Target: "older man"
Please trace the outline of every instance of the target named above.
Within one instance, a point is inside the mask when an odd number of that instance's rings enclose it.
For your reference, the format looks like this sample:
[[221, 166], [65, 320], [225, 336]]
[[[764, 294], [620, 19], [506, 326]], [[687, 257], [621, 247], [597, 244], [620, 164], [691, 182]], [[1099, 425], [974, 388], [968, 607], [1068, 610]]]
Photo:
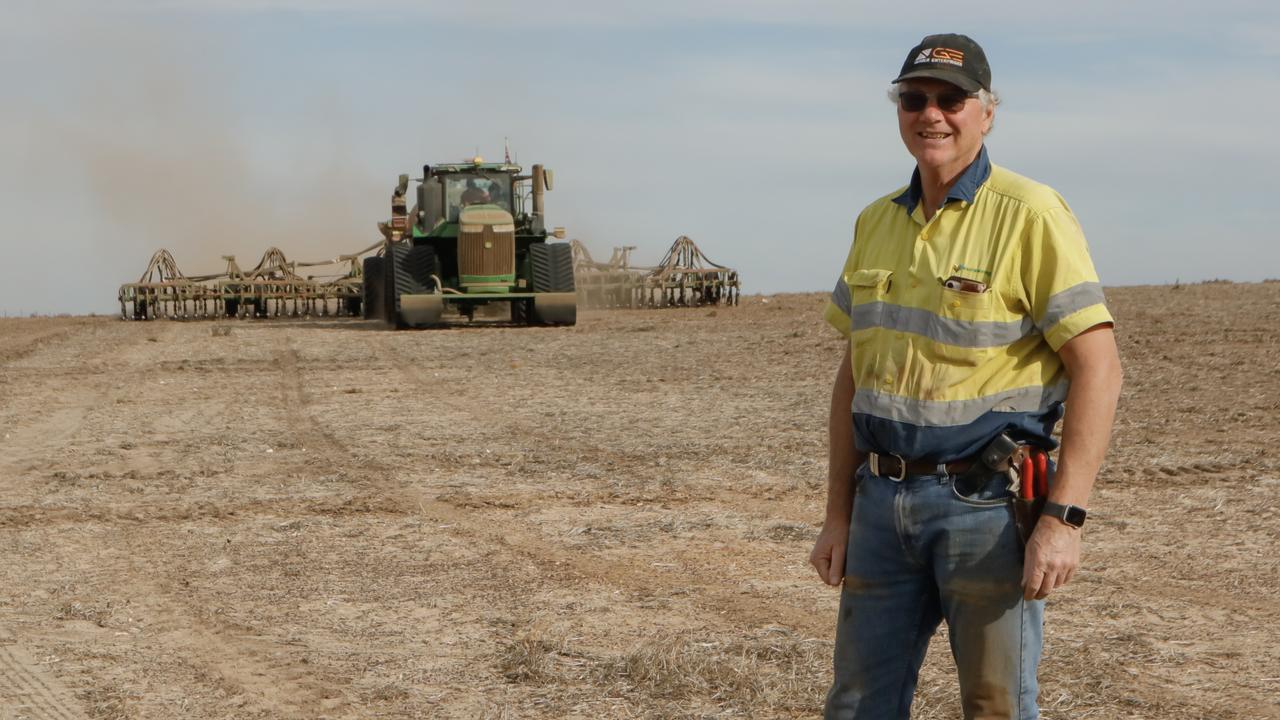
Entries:
[[[851, 251], [824, 316], [848, 341], [835, 381], [829, 418], [830, 454], [826, 519], [810, 558], [823, 581], [843, 586], [837, 629], [834, 682], [825, 705], [828, 718], [907, 718], [929, 638], [944, 618], [957, 668], [965, 718], [1035, 718], [1044, 598], [1072, 578], [1079, 562], [1084, 509], [1107, 446], [1122, 378], [1109, 313], [1079, 225], [1063, 199], [1052, 189], [991, 164], [984, 144], [998, 102], [991, 90], [991, 72], [982, 48], [966, 35], [930, 35], [910, 51], [892, 90], [902, 140], [917, 164], [909, 185], [874, 202], [858, 216]], [[1064, 423], [1057, 464], [1044, 513], [1025, 543], [1017, 533], [1012, 506], [1017, 475], [1009, 472], [1009, 447], [1056, 448], [1053, 431], [1060, 418]]]

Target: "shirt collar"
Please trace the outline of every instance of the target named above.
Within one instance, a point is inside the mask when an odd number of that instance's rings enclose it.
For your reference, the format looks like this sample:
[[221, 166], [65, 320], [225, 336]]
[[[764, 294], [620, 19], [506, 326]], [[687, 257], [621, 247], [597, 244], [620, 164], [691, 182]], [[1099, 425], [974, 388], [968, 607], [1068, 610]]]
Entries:
[[[989, 178], [991, 166], [985, 145], [981, 146], [979, 154], [953, 184], [944, 200], [943, 205], [958, 200], [973, 203], [978, 188]], [[922, 198], [922, 186], [918, 166], [913, 172], [910, 183], [904, 192], [891, 201], [906, 208], [910, 215]]]

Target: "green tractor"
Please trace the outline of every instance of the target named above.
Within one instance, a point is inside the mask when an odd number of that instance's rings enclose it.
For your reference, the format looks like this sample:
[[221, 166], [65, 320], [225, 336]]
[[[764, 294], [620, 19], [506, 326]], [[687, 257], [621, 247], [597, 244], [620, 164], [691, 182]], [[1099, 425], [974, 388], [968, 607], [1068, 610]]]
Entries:
[[571, 245], [547, 241], [565, 237], [563, 228], [546, 229], [543, 210], [544, 191], [552, 189], [552, 173], [535, 164], [527, 176], [519, 166], [509, 163], [486, 163], [477, 156], [472, 162], [426, 166], [416, 188], [416, 204], [406, 213], [409, 176], [401, 175], [392, 197], [391, 220], [377, 224], [385, 240], [381, 253], [364, 259], [362, 307], [365, 319], [380, 319], [395, 327], [429, 327], [460, 317], [471, 321], [482, 307], [500, 303], [509, 303], [510, 311], [501, 315], [516, 324], [573, 325], [576, 321], [576, 299]]

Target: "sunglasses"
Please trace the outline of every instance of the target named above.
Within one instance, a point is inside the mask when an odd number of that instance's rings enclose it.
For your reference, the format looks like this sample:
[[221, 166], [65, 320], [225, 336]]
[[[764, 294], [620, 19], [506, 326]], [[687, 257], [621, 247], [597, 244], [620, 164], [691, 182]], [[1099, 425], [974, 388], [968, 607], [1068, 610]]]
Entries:
[[956, 113], [962, 109], [969, 98], [976, 97], [976, 93], [968, 93], [959, 89], [953, 89], [932, 93], [916, 90], [902, 90], [898, 96], [899, 105], [904, 112], [921, 112], [928, 106], [930, 99], [933, 99], [939, 109], [945, 113]]

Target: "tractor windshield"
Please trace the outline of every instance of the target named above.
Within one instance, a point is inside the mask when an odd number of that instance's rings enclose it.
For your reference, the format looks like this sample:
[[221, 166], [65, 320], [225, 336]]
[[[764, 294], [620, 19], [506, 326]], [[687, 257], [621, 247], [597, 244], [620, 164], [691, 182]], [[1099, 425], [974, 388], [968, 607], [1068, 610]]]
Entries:
[[504, 173], [478, 171], [473, 173], [450, 174], [444, 177], [446, 216], [450, 221], [457, 221], [461, 208], [472, 205], [487, 204], [496, 205], [509, 212], [513, 213], [511, 175]]

